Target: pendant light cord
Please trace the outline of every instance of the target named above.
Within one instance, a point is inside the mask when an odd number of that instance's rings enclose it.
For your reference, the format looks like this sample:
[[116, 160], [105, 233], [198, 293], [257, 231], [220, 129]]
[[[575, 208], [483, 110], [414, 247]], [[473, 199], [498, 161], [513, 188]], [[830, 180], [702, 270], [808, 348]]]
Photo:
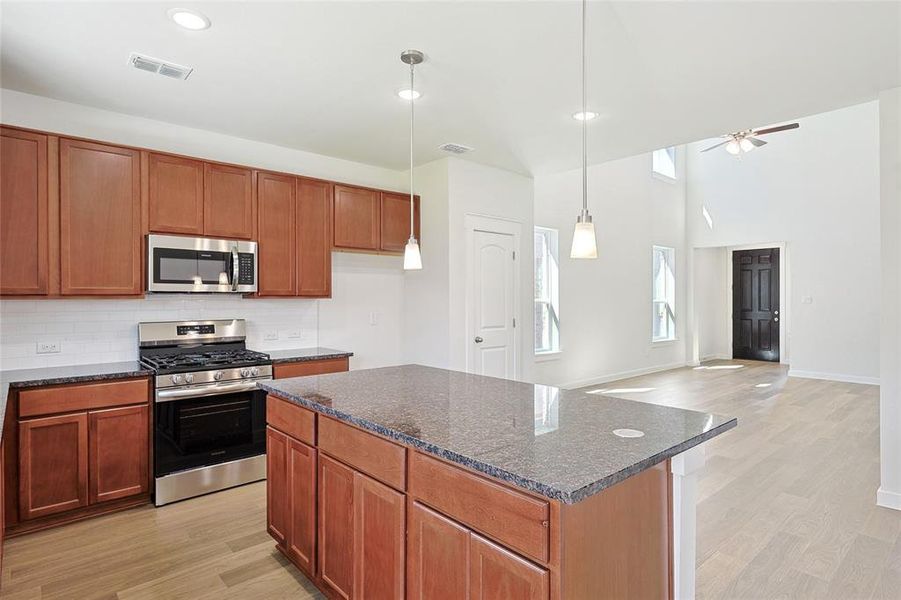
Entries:
[[414, 166], [414, 108], [415, 102], [414, 93], [414, 65], [411, 61], [410, 66], [410, 91], [411, 95], [410, 104], [410, 238], [414, 239], [414, 174], [413, 170]]
[[581, 61], [582, 93], [582, 185], [583, 207], [583, 214], [587, 214], [587, 123], [587, 102], [586, 79], [586, 16], [587, 0], [582, 0]]

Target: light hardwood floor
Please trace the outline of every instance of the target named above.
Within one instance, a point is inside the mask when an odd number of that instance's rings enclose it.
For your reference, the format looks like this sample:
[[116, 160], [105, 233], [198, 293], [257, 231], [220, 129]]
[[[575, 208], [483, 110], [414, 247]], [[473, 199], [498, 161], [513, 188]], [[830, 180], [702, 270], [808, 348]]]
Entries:
[[[843, 600], [901, 597], [901, 513], [874, 506], [878, 478], [878, 387], [788, 378], [784, 367], [765, 363], [719, 361], [700, 369], [681, 369], [585, 388], [589, 390], [644, 389], [614, 392], [617, 396], [737, 416], [740, 427], [708, 443], [708, 463], [700, 482], [698, 561], [698, 598], [833, 598]], [[147, 507], [9, 540], [5, 545], [0, 598], [6, 599], [66, 599], [129, 600], [322, 598], [309, 583], [274, 550], [274, 544], [265, 532], [265, 485], [256, 484], [156, 509]]]

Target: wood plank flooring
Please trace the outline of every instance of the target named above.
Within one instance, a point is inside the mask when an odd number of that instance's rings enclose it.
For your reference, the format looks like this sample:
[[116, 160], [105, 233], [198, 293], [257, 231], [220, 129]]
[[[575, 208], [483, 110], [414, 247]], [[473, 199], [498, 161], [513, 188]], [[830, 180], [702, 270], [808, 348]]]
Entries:
[[777, 364], [749, 361], [712, 361], [697, 369], [685, 368], [584, 388], [588, 391], [613, 390], [615, 396], [739, 417], [739, 427], [707, 443], [708, 463], [699, 481], [697, 598], [701, 599], [830, 598], [838, 600], [901, 599], [901, 513], [874, 505], [879, 481], [879, 454], [878, 387], [786, 377], [788, 368]]
[[[698, 560], [698, 598], [707, 599], [833, 598], [843, 600], [901, 597], [901, 513], [874, 506], [878, 477], [878, 387], [788, 378], [784, 367], [767, 363], [717, 361], [697, 370], [686, 368], [585, 388], [589, 390], [645, 390], [613, 392], [616, 396], [738, 416], [739, 427], [708, 443], [708, 463], [700, 481]], [[265, 484], [258, 483], [156, 509], [148, 506], [6, 541], [0, 597], [4, 600], [48, 599], [145, 600], [322, 598], [302, 575], [282, 558], [265, 531]]]

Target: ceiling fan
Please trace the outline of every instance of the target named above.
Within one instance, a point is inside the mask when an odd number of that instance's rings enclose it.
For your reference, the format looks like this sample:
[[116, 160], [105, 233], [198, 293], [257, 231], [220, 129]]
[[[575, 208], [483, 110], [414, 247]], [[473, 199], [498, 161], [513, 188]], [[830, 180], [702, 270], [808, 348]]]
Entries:
[[787, 130], [796, 129], [800, 126], [798, 122], [789, 124], [777, 126], [754, 130], [750, 129], [728, 134], [720, 137], [727, 138], [723, 142], [716, 144], [701, 151], [704, 152], [723, 146], [727, 152], [733, 155], [737, 155], [749, 152], [757, 147], [765, 145], [768, 142], [758, 139], [759, 136]]

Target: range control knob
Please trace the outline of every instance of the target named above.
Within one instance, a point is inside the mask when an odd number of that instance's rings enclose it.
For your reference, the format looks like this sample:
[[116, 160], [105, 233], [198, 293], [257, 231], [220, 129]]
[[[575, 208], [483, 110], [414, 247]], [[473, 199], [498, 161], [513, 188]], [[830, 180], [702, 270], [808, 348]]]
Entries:
[[253, 367], [250, 369], [251, 375], [255, 377], [259, 375], [260, 372], [258, 367]]
[[172, 375], [170, 379], [171, 379], [172, 383], [177, 385], [182, 383], [182, 376], [177, 374], [173, 375]]
[[218, 381], [222, 379], [223, 377], [223, 373], [221, 370], [219, 371], [214, 372], [213, 376], [214, 380]]
[[190, 384], [194, 382], [194, 374], [192, 373], [186, 373], [184, 376], [184, 382]]
[[250, 369], [246, 368], [241, 368], [240, 373], [241, 377], [244, 378], [249, 377], [251, 374]]

